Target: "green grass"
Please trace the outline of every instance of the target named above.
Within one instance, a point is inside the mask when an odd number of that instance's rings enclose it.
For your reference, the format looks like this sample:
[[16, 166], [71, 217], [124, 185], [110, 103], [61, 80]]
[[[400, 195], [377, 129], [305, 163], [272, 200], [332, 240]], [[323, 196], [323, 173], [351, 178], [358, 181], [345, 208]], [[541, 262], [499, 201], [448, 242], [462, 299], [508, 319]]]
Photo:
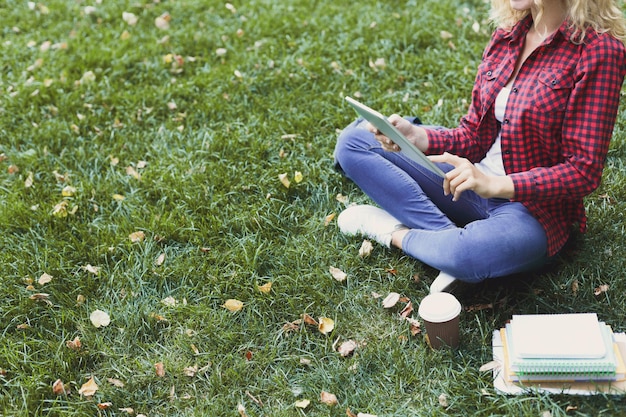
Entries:
[[[235, 416], [240, 403], [249, 416], [344, 416], [347, 410], [384, 416], [610, 416], [626, 414], [626, 400], [615, 396], [572, 397], [537, 394], [509, 397], [496, 393], [489, 374], [478, 372], [481, 365], [491, 360], [491, 333], [514, 314], [594, 311], [617, 331], [626, 330], [626, 267], [623, 255], [626, 202], [626, 108], [621, 107], [602, 187], [588, 198], [589, 234], [577, 237], [551, 267], [536, 275], [488, 283], [462, 296], [462, 347], [456, 351], [433, 351], [398, 318], [399, 309], [384, 310], [373, 294], [401, 293], [417, 305], [437, 272], [405, 255], [376, 246], [370, 258], [358, 258], [360, 240], [344, 237], [324, 218], [345, 208], [335, 197], [341, 193], [351, 202], [367, 202], [366, 196], [332, 169], [332, 152], [338, 131], [355, 117], [342, 101], [344, 95], [362, 94], [363, 100], [387, 113], [418, 114], [428, 123], [454, 125], [466, 109], [476, 68], [491, 29], [485, 21], [487, 5], [481, 1], [428, 0], [400, 2], [304, 0], [250, 0], [227, 7], [225, 2], [187, 0], [85, 2], [53, 0], [39, 3], [5, 0], [1, 4], [0, 50], [4, 58], [0, 64], [0, 248], [0, 416], [122, 416], [127, 406], [147, 416]], [[326, 336], [306, 324], [288, 332], [282, 327], [305, 314], [334, 319], [336, 329]], [[108, 327], [94, 328], [88, 317], [96, 308], [108, 312], [112, 320]], [[361, 342], [354, 355], [344, 359], [336, 351], [337, 343], [350, 339]], [[92, 399], [78, 395], [78, 390], [92, 376], [100, 387]], [[332, 408], [318, 401], [322, 390], [336, 394], [339, 404]], [[341, 284], [329, 276], [330, 265], [343, 269], [350, 277]], [[167, 11], [171, 17], [169, 30], [158, 30], [153, 20]], [[245, 302], [242, 310], [233, 314], [221, 306], [230, 298]], [[70, 394], [54, 396], [52, 383], [61, 378]], [[137, 15], [138, 25], [130, 26], [121, 19], [124, 11]], [[143, 230], [146, 240], [133, 244], [128, 235]], [[76, 352], [65, 342], [79, 336], [83, 346]], [[48, 293], [50, 304], [29, 298], [35, 293]], [[66, 217], [54, 215], [56, 204], [66, 203]], [[293, 405], [300, 398], [312, 401], [304, 411]], [[49, 284], [36, 283], [43, 272], [54, 276]], [[286, 189], [277, 177], [286, 172], [292, 185]], [[166, 376], [156, 376], [154, 364], [164, 363]], [[270, 294], [260, 293], [258, 285], [272, 282]], [[594, 289], [607, 283], [610, 290], [596, 297]], [[182, 66], [168, 62], [168, 55], [184, 59]], [[61, 193], [68, 184], [77, 190], [68, 197]], [[440, 394], [447, 395], [449, 407], [439, 405]], [[178, 302], [171, 307], [161, 302], [169, 296]], [[88, 264], [100, 268], [97, 275], [85, 269]], [[80, 82], [90, 70], [96, 80]], [[96, 404], [107, 402], [113, 406], [100, 411]], [[382, 57], [386, 67], [369, 66]], [[303, 182], [295, 183], [295, 171], [302, 172]], [[188, 367], [197, 367], [194, 376], [184, 374]], [[122, 388], [107, 381], [111, 378], [124, 382]], [[492, 302], [494, 308], [470, 308]], [[126, 173], [132, 166], [141, 179]]]

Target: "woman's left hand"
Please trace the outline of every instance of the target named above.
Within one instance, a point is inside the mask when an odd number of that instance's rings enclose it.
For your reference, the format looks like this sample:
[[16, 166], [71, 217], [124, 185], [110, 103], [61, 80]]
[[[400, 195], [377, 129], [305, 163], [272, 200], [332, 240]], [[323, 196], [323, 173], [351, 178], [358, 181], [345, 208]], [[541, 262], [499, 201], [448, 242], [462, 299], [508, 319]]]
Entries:
[[439, 163], [447, 163], [454, 166], [454, 169], [448, 172], [444, 178], [444, 193], [447, 195], [452, 194], [454, 202], [458, 200], [463, 191], [471, 190], [483, 198], [514, 198], [514, 186], [512, 180], [507, 176], [490, 176], [485, 174], [467, 159], [447, 153], [440, 155], [433, 155], [428, 157], [431, 161]]

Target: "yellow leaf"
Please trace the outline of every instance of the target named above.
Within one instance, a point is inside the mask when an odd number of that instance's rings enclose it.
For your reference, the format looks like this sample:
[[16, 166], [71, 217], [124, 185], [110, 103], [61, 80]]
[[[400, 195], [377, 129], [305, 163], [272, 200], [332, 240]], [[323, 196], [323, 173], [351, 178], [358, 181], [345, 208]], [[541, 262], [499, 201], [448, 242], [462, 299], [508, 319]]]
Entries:
[[303, 409], [307, 408], [310, 404], [310, 401], [306, 399], [301, 400], [297, 401], [294, 403], [295, 407]]
[[303, 176], [301, 172], [299, 171], [295, 171], [294, 175], [294, 179], [296, 183], [300, 183], [303, 179]]
[[76, 188], [68, 185], [69, 186], [64, 187], [62, 191], [62, 196], [65, 197], [69, 197], [73, 196], [76, 192]]
[[268, 294], [271, 290], [272, 284], [272, 282], [267, 282], [266, 284], [258, 286], [259, 291], [264, 294]]
[[93, 377], [87, 381], [87, 382], [82, 385], [78, 392], [81, 396], [84, 396], [89, 397], [94, 395], [98, 389], [99, 388], [95, 381]]
[[243, 302], [240, 301], [235, 299], [229, 299], [221, 306], [232, 312], [236, 312], [240, 311], [243, 307]]
[[332, 319], [324, 317], [319, 318], [319, 323], [318, 328], [321, 333], [326, 334], [331, 333], [334, 328], [334, 322]]
[[131, 176], [138, 180], [141, 180], [141, 176], [140, 175], [132, 166], [128, 166], [127, 168], [126, 166], [126, 174], [129, 176]]
[[335, 217], [336, 215], [336, 213], [332, 213], [325, 217], [324, 224], [325, 227], [329, 225]]
[[122, 201], [126, 198], [123, 195], [119, 194], [113, 194], [113, 196], [112, 196], [115, 201]]
[[90, 318], [90, 319], [92, 323], [96, 328], [109, 326], [110, 322], [110, 316], [105, 312], [100, 310], [96, 310], [91, 313]]

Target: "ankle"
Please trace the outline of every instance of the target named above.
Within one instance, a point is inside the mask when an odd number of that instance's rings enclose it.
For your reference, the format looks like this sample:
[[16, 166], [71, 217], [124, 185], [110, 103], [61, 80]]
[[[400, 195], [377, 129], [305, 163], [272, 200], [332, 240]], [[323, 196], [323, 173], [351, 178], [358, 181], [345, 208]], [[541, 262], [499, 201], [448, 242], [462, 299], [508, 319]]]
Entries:
[[402, 249], [402, 243], [404, 238], [408, 233], [411, 230], [407, 228], [403, 228], [397, 230], [392, 233], [391, 238], [391, 246], [395, 247], [399, 249]]

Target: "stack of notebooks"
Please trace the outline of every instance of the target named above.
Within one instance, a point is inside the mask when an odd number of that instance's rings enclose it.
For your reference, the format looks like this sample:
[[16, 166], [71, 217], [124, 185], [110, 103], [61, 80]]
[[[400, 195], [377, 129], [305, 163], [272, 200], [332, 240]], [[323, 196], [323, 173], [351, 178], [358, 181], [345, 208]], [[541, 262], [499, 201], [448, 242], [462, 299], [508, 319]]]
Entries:
[[558, 392], [584, 393], [605, 392], [626, 392], [626, 366], [623, 359], [626, 354], [626, 335], [622, 333], [614, 333], [608, 325], [600, 321], [595, 313], [532, 315], [517, 315], [501, 329], [495, 331], [493, 340], [494, 358], [500, 363], [500, 367], [494, 373], [494, 385], [502, 391], [512, 393], [529, 388]]

